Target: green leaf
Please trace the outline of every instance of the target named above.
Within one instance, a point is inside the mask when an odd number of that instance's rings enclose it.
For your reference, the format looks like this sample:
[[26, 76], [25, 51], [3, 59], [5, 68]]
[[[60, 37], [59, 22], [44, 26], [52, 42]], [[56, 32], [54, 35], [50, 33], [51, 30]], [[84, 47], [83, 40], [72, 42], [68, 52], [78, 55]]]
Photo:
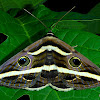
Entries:
[[12, 8], [22, 8], [26, 6], [24, 5], [32, 5], [30, 6], [35, 7], [40, 4], [41, 4], [47, 0], [0, 0], [0, 9], [4, 10], [2, 11], [7, 11], [11, 9]]
[[79, 21], [81, 22], [86, 25], [86, 26], [84, 30], [90, 32], [94, 33], [95, 34], [100, 34], [100, 26], [99, 28], [100, 24], [100, 10], [99, 12], [100, 8], [100, 3], [98, 3], [95, 7], [91, 9], [91, 11], [86, 15], [94, 17], [92, 20], [85, 20], [87, 21], [83, 20], [85, 21]]
[[83, 30], [86, 26], [82, 23], [81, 23], [76, 20], [64, 20], [60, 21], [57, 25], [56, 28], [60, 30], [60, 29], [64, 30], [62, 29], [70, 29]]
[[[21, 50], [35, 41], [41, 38], [45, 35], [48, 31], [40, 22], [28, 14], [26, 13], [24, 13], [20, 16], [16, 18], [14, 18], [8, 14], [2, 11], [0, 11], [0, 33], [4, 33], [8, 38], [1, 44], [0, 45], [0, 63], [2, 63]], [[86, 25], [80, 22], [79, 23], [77, 19], [79, 19], [83, 21], [85, 20], [86, 22], [86, 18], [89, 19], [93, 20], [94, 17], [89, 16], [87, 15], [83, 15], [76, 13], [70, 12], [69, 14], [65, 16], [63, 20], [61, 20], [59, 24], [53, 29], [53, 33], [60, 39], [72, 46], [78, 45], [75, 49], [82, 53], [84, 55], [96, 64], [100, 64], [100, 37], [88, 32], [84, 31], [83, 31], [86, 26]], [[93, 88], [89, 89], [81, 90], [74, 90], [66, 92], [57, 91], [49, 87], [47, 87], [39, 91], [30, 91], [19, 89], [13, 89], [1, 86], [0, 87], [0, 96], [2, 99], [3, 100], [16, 100], [22, 96], [23, 95], [27, 94], [30, 96], [30, 100], [75, 100], [99, 100], [100, 88], [100, 87]], [[41, 4], [33, 13], [33, 14], [46, 24], [49, 28], [57, 22], [57, 20], [66, 12], [54, 12], [50, 10], [42, 5]], [[78, 28], [74, 25], [76, 24], [78, 27]], [[77, 20], [75, 22], [72, 20]], [[69, 21], [70, 19], [70, 23]], [[69, 27], [68, 25], [69, 23]], [[67, 28], [66, 26], [67, 24]]]
[[97, 16], [100, 17], [100, 10], [99, 12], [100, 7], [100, 3], [99, 3], [93, 8], [92, 8], [88, 14], [93, 16]]

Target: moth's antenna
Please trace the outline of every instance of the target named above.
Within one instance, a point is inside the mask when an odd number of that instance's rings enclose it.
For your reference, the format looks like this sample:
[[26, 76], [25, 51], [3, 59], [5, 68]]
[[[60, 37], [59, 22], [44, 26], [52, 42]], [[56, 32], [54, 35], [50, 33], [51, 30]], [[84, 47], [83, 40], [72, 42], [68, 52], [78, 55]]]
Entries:
[[24, 9], [23, 10], [25, 11], [33, 17], [37, 19], [49, 32], [49, 29], [43, 22], [30, 12], [28, 10]]
[[76, 6], [75, 6], [72, 8], [59, 19], [55, 24], [50, 31], [51, 33], [53, 29], [58, 23], [61, 19], [74, 9]]

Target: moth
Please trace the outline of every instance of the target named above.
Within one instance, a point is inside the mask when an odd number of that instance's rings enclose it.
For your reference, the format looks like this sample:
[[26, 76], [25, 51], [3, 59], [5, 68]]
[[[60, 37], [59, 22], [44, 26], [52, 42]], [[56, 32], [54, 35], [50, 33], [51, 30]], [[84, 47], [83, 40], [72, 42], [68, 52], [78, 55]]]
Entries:
[[52, 32], [48, 32], [46, 36], [30, 45], [11, 58], [3, 64], [0, 67], [0, 85], [6, 86], [12, 88], [17, 88], [29, 90], [40, 90], [48, 86], [50, 86], [54, 89], [58, 90], [59, 91], [67, 91], [75, 89], [76, 90], [91, 88], [95, 87], [100, 85], [100, 68], [98, 67], [87, 58], [77, 51], [72, 47], [66, 43], [56, 37], [55, 36]]

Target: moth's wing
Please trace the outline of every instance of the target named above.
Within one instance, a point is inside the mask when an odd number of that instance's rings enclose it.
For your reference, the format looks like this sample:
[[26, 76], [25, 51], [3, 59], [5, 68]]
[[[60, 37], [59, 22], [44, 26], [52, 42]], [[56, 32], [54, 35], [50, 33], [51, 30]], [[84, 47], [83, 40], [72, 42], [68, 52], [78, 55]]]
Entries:
[[[73, 57], [74, 56], [78, 57], [81, 61], [81, 66], [79, 68], [75, 69], [83, 74], [84, 74], [87, 76], [79, 76], [79, 79], [77, 75], [76, 80], [73, 81], [74, 84], [80, 83], [74, 87], [76, 87], [76, 89], [93, 88], [92, 87], [100, 86], [100, 68], [98, 67], [88, 59], [81, 54], [77, 52], [78, 53], [73, 53]], [[89, 75], [86, 75], [87, 74], [89, 73]], [[84, 73], [85, 72], [87, 73]]]
[[[0, 67], [0, 85], [6, 86], [14, 88], [20, 88], [25, 89], [23, 88], [27, 89], [32, 87], [33, 88], [39, 88], [45, 85], [46, 84], [42, 84], [37, 81], [37, 80], [41, 80], [39, 79], [40, 75], [41, 72], [33, 73], [27, 73], [27, 71], [25, 75], [24, 71], [25, 71], [34, 69], [33, 62], [38, 59], [38, 57], [36, 58], [33, 56], [26, 53], [30, 51], [30, 50], [34, 50], [42, 43], [42, 39], [39, 40], [27, 47], [23, 50], [11, 58], [3, 64]], [[24, 66], [19, 65], [18, 60], [22, 57], [28, 57], [29, 61], [29, 64]]]
[[[67, 68], [68, 69], [73, 71], [71, 75], [70, 73], [64, 71], [64, 73], [59, 73], [59, 77], [61, 78], [63, 83], [68, 87], [71, 87], [75, 89], [82, 89], [95, 87], [100, 85], [100, 68], [98, 67], [87, 58], [80, 53], [78, 52], [73, 48], [69, 45], [62, 41], [58, 39], [57, 42], [58, 40], [59, 45], [63, 46], [63, 48], [65, 48], [66, 53], [68, 50], [70, 54], [71, 52], [73, 53], [67, 56], [63, 59], [65, 63], [64, 62], [64, 66], [60, 66], [66, 69]], [[70, 64], [71, 57], [72, 58], [74, 57], [79, 58], [81, 63], [80, 64], [78, 67], [76, 67]], [[65, 67], [66, 65], [66, 68]], [[80, 73], [77, 73], [78, 72]]]
[[[57, 53], [55, 53], [56, 51], [56, 49], [53, 56], [55, 57], [55, 65], [58, 65], [57, 70], [58, 70], [59, 76], [58, 76], [60, 80], [62, 80], [61, 84], [58, 79], [57, 84], [54, 79], [53, 83], [50, 85], [56, 89], [56, 87], [60, 88], [64, 88], [67, 89], [67, 87], [73, 89], [71, 88], [78, 89], [82, 89], [94, 87], [98, 86], [100, 83], [100, 69], [94, 64], [89, 60], [81, 54], [79, 53], [70, 46], [57, 38], [51, 36], [49, 37], [45, 37], [32, 44], [13, 57], [2, 65], [0, 67], [0, 85], [2, 85], [10, 87], [26, 89], [31, 90], [38, 90], [44, 88], [48, 82], [41, 77], [41, 71], [42, 65], [45, 65], [44, 57], [46, 57], [44, 52], [44, 55], [38, 56], [44, 51], [38, 50], [43, 46], [52, 45], [57, 47], [61, 49], [60, 51], [58, 48]], [[20, 66], [18, 62], [19, 59], [24, 56], [25, 58], [25, 56], [29, 58], [30, 63], [26, 66]], [[80, 66], [76, 67], [70, 64], [70, 61], [72, 57], [78, 57], [76, 58], [80, 59]], [[34, 52], [37, 53], [35, 57], [35, 54], [34, 56], [32, 55]], [[63, 54], [61, 51], [67, 52]], [[60, 60], [56, 62], [56, 58]], [[59, 55], [63, 55], [65, 57], [63, 57]], [[64, 54], [69, 54], [65, 56]], [[59, 66], [60, 63], [61, 66]], [[35, 52], [36, 50], [37, 52]], [[53, 48], [54, 50], [54, 47]]]

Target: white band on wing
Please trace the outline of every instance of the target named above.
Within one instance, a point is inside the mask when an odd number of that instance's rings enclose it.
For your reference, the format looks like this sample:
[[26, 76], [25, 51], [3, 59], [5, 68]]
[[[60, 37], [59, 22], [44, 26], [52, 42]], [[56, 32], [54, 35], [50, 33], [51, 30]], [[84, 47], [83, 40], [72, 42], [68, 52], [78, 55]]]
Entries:
[[43, 46], [38, 50], [34, 52], [27, 52], [28, 54], [33, 55], [37, 55], [45, 51], [45, 50], [52, 51], [52, 50], [64, 56], [66, 56], [71, 54], [73, 53], [67, 53], [63, 51], [57, 47], [50, 45], [46, 45], [48, 46]]
[[0, 79], [5, 78], [3, 77], [8, 77], [13, 76], [25, 74], [36, 73], [38, 73], [42, 71], [43, 70], [49, 71], [54, 70], [56, 70], [60, 73], [64, 73], [77, 75], [86, 77], [95, 79], [99, 81], [100, 81], [100, 76], [98, 75], [92, 74], [88, 72], [80, 72], [72, 70], [66, 69], [68, 68], [59, 67], [55, 65], [49, 65], [51, 66], [47, 65], [43, 65], [43, 66], [35, 68], [29, 69], [30, 70], [16, 71], [12, 71], [0, 74]]

